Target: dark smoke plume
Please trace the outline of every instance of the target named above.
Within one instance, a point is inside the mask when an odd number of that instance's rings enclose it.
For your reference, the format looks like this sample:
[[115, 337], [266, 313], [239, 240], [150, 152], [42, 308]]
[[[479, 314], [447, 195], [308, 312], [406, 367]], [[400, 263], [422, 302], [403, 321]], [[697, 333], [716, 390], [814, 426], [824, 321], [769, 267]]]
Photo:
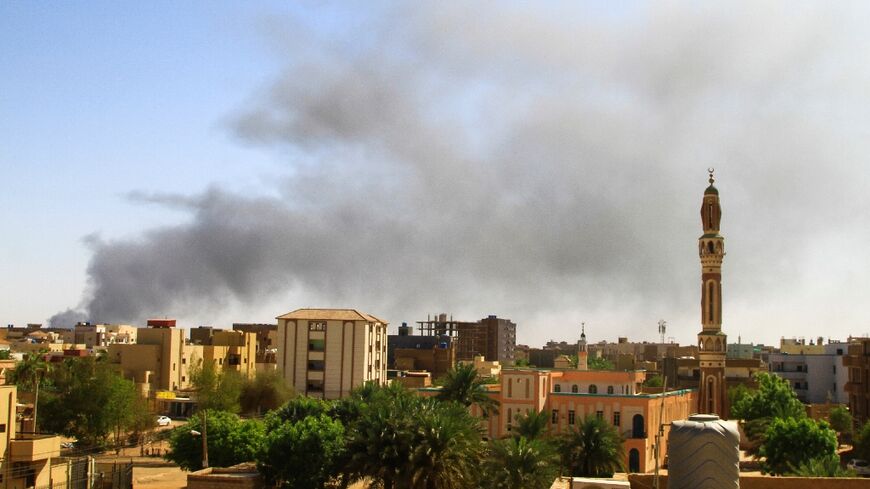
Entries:
[[[591, 325], [597, 339], [654, 338], [657, 319], [666, 316], [678, 341], [689, 342], [697, 329], [699, 268], [695, 242], [701, 231], [698, 210], [709, 166], [716, 166], [724, 206], [726, 331], [756, 341], [813, 331], [824, 317], [848, 329], [867, 316], [840, 312], [829, 316], [807, 304], [823, 299], [843, 308], [869, 280], [841, 261], [852, 249], [838, 237], [866, 241], [865, 215], [841, 210], [867, 208], [865, 160], [868, 154], [868, 41], [853, 12], [836, 12], [787, 3], [754, 2], [728, 5], [664, 4], [610, 13], [583, 6], [551, 10], [494, 3], [480, 6], [403, 4], [352, 24], [356, 30], [331, 37], [287, 20], [286, 31], [305, 34], [279, 37], [288, 63], [286, 71], [231, 117], [231, 128], [245, 143], [276, 148], [288, 155], [288, 176], [275, 184], [278, 196], [248, 196], [223, 187], [196, 196], [135, 194], [136, 199], [185, 209], [190, 223], [151, 230], [130, 239], [93, 243], [89, 290], [82, 307], [91, 321], [140, 322], [151, 314], [212, 318], [228, 307], [284, 304], [263, 314], [268, 317], [302, 306], [356, 307], [398, 323], [444, 310], [471, 320], [493, 312], [520, 323], [520, 340], [538, 344], [551, 338], [574, 339], [581, 319]], [[833, 269], [821, 289], [812, 273]], [[847, 292], [825, 295], [833, 287]]]

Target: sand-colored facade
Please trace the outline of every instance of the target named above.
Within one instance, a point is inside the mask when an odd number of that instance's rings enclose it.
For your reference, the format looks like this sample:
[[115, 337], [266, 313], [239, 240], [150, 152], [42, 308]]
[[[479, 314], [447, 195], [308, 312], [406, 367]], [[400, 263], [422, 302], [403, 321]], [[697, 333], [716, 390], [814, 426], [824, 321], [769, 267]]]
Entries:
[[278, 368], [287, 384], [301, 394], [328, 399], [337, 399], [348, 395], [350, 391], [368, 381], [386, 383], [387, 351], [387, 322], [373, 316], [350, 309], [300, 309], [278, 317]]

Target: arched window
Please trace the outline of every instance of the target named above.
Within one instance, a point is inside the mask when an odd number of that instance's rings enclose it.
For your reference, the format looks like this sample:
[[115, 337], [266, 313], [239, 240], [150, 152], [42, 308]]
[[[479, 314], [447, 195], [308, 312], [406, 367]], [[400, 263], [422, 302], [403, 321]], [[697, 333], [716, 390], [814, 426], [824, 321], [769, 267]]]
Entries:
[[712, 343], [710, 339], [708, 338], [705, 342], [704, 348], [705, 350], [710, 351], [712, 350]]
[[561, 392], [561, 385], [559, 384], [554, 384], [554, 392], [558, 393]]
[[639, 452], [636, 448], [632, 448], [629, 453], [629, 472], [635, 473], [640, 472], [640, 461]]
[[708, 244], [707, 248], [709, 253], [712, 254], [714, 253], [714, 245], [712, 241], [710, 242], [708, 242]]
[[578, 393], [579, 391], [578, 385], [577, 384], [573, 384], [571, 389], [572, 393]]
[[611, 385], [607, 387], [607, 394], [614, 394], [614, 387]]
[[589, 387], [588, 392], [591, 394], [597, 394], [598, 392], [597, 387], [595, 384], [591, 384]]

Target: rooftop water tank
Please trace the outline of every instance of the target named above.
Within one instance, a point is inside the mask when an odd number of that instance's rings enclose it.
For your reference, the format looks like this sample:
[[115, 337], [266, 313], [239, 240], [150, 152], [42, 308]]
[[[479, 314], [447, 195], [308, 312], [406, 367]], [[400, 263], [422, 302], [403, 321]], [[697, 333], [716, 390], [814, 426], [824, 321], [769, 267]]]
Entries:
[[705, 414], [693, 414], [687, 420], [672, 422], [668, 445], [668, 489], [702, 489], [739, 488], [739, 444], [740, 438], [736, 423], [722, 420], [717, 415]]

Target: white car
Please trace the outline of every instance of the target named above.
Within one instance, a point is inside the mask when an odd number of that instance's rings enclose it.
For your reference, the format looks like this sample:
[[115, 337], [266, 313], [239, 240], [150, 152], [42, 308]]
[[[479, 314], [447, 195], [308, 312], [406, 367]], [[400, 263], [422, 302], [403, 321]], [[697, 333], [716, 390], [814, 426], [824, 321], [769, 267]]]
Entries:
[[157, 418], [157, 422], [158, 426], [168, 426], [171, 424], [171, 420], [169, 417], [165, 416], [160, 416]]
[[861, 459], [851, 459], [847, 465], [847, 468], [855, 471], [857, 475], [865, 476], [870, 475], [870, 464], [868, 464], [868, 461]]

